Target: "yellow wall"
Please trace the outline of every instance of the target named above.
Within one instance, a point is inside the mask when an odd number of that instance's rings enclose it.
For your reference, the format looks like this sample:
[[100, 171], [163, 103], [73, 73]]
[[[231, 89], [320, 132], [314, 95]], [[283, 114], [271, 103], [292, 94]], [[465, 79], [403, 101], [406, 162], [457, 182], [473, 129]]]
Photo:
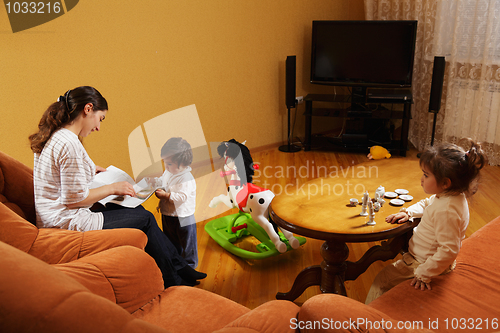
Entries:
[[155, 0], [127, 1], [119, 0], [86, 0], [79, 2], [75, 8], [55, 20], [22, 32], [12, 33], [4, 5], [0, 7], [0, 149], [32, 167], [32, 156], [27, 138], [35, 129], [45, 108], [67, 90], [82, 85], [93, 85], [107, 98], [110, 109], [99, 133], [94, 133], [83, 141], [91, 157], [99, 165], [105, 166], [113, 164], [131, 172], [127, 144], [128, 135], [135, 128], [146, 121], [165, 112], [195, 103], [208, 142], [235, 138], [241, 141], [246, 139], [250, 149], [284, 141], [286, 137], [285, 78], [285, 60], [288, 55], [297, 55], [297, 97], [311, 92], [322, 92], [323, 87], [313, 87], [308, 83], [310, 52], [311, 21], [331, 19], [363, 19], [363, 0]]

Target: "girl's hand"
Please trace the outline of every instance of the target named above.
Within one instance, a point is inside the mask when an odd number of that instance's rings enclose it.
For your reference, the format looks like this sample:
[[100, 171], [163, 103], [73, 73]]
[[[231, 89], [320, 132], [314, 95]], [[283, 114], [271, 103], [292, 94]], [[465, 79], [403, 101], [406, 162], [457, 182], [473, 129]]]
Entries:
[[157, 189], [155, 192], [156, 197], [160, 199], [169, 199], [170, 195], [170, 193], [168, 193], [162, 189]]
[[396, 223], [400, 224], [405, 222], [409, 220], [409, 217], [406, 212], [397, 212], [399, 213], [388, 215], [390, 216], [386, 217], [386, 222], [389, 223], [393, 224]]
[[96, 173], [98, 173], [106, 171], [106, 169], [100, 166], [97, 166], [96, 164]]
[[112, 188], [112, 194], [117, 195], [124, 195], [135, 196], [135, 191], [132, 185], [125, 181], [121, 181], [123, 182], [119, 182], [111, 184]]
[[146, 177], [143, 179], [145, 179], [149, 187], [154, 188], [157, 186], [157, 178], [153, 177]]
[[410, 284], [411, 286], [415, 286], [415, 289], [421, 289], [422, 291], [426, 289], [427, 288], [428, 290], [432, 290], [431, 287], [430, 282], [428, 283], [426, 283], [422, 281], [416, 277], [414, 277]]

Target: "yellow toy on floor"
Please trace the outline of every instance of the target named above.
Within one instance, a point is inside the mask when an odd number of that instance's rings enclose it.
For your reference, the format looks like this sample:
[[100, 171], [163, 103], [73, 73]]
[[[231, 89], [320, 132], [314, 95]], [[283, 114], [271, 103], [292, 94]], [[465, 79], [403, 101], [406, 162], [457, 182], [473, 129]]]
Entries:
[[388, 151], [388, 150], [383, 147], [379, 146], [372, 146], [370, 149], [370, 153], [366, 156], [370, 159], [374, 159], [375, 160], [380, 159], [389, 158], [392, 156], [391, 155]]

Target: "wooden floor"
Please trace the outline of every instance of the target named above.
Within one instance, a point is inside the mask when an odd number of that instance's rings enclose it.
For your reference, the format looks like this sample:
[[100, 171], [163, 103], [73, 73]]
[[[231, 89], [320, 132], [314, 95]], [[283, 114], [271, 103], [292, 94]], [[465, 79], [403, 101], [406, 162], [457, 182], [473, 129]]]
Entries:
[[[198, 270], [207, 273], [208, 277], [196, 287], [216, 293], [252, 309], [268, 301], [275, 299], [276, 293], [289, 291], [297, 274], [306, 267], [319, 264], [323, 261], [319, 251], [323, 241], [307, 238], [307, 243], [298, 249], [278, 256], [262, 260], [244, 260], [229, 253], [216, 243], [204, 230], [205, 224], [217, 214], [232, 214], [234, 210], [226, 211], [220, 207], [218, 211], [204, 210], [213, 195], [215, 190], [225, 191], [220, 186], [199, 184], [197, 179], [198, 189], [197, 216], [199, 259]], [[327, 170], [335, 170], [334, 166], [345, 171], [354, 165], [368, 161], [364, 154], [313, 151], [292, 153], [283, 153], [276, 148], [252, 153], [253, 160], [261, 166], [253, 183], [267, 188], [279, 195], [287, 184], [300, 185], [314, 178], [328, 176]], [[500, 184], [500, 167], [487, 166], [482, 173], [482, 183], [478, 192], [470, 201], [470, 224], [467, 232], [468, 236], [494, 218], [500, 215], [500, 201], [497, 197]], [[375, 276], [381, 268], [391, 262], [380, 262], [375, 263], [355, 281], [349, 281], [345, 283], [348, 297], [364, 302], [368, 290]], [[350, 254], [348, 260], [353, 261], [360, 259], [364, 252], [377, 243], [348, 243]], [[320, 292], [319, 287], [315, 286], [308, 289], [294, 302], [299, 305]], [[255, 244], [252, 239], [246, 239], [240, 246], [251, 249]], [[408, 156], [415, 156], [417, 151], [410, 151]], [[402, 158], [397, 155], [391, 158]], [[418, 178], [414, 182], [421, 182]]]

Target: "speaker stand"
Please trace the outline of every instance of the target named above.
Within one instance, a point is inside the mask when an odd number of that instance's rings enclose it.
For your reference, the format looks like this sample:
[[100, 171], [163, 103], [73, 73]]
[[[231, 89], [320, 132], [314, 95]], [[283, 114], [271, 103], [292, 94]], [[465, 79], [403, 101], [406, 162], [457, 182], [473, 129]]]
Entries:
[[291, 144], [290, 131], [290, 109], [288, 106], [288, 131], [287, 133], [288, 143], [287, 145], [283, 145], [279, 147], [279, 151], [291, 153], [300, 151], [302, 149], [299, 147], [295, 146]]
[[431, 146], [433, 146], [435, 134], [436, 124], [437, 116], [437, 112], [434, 112], [433, 125], [431, 137]]

